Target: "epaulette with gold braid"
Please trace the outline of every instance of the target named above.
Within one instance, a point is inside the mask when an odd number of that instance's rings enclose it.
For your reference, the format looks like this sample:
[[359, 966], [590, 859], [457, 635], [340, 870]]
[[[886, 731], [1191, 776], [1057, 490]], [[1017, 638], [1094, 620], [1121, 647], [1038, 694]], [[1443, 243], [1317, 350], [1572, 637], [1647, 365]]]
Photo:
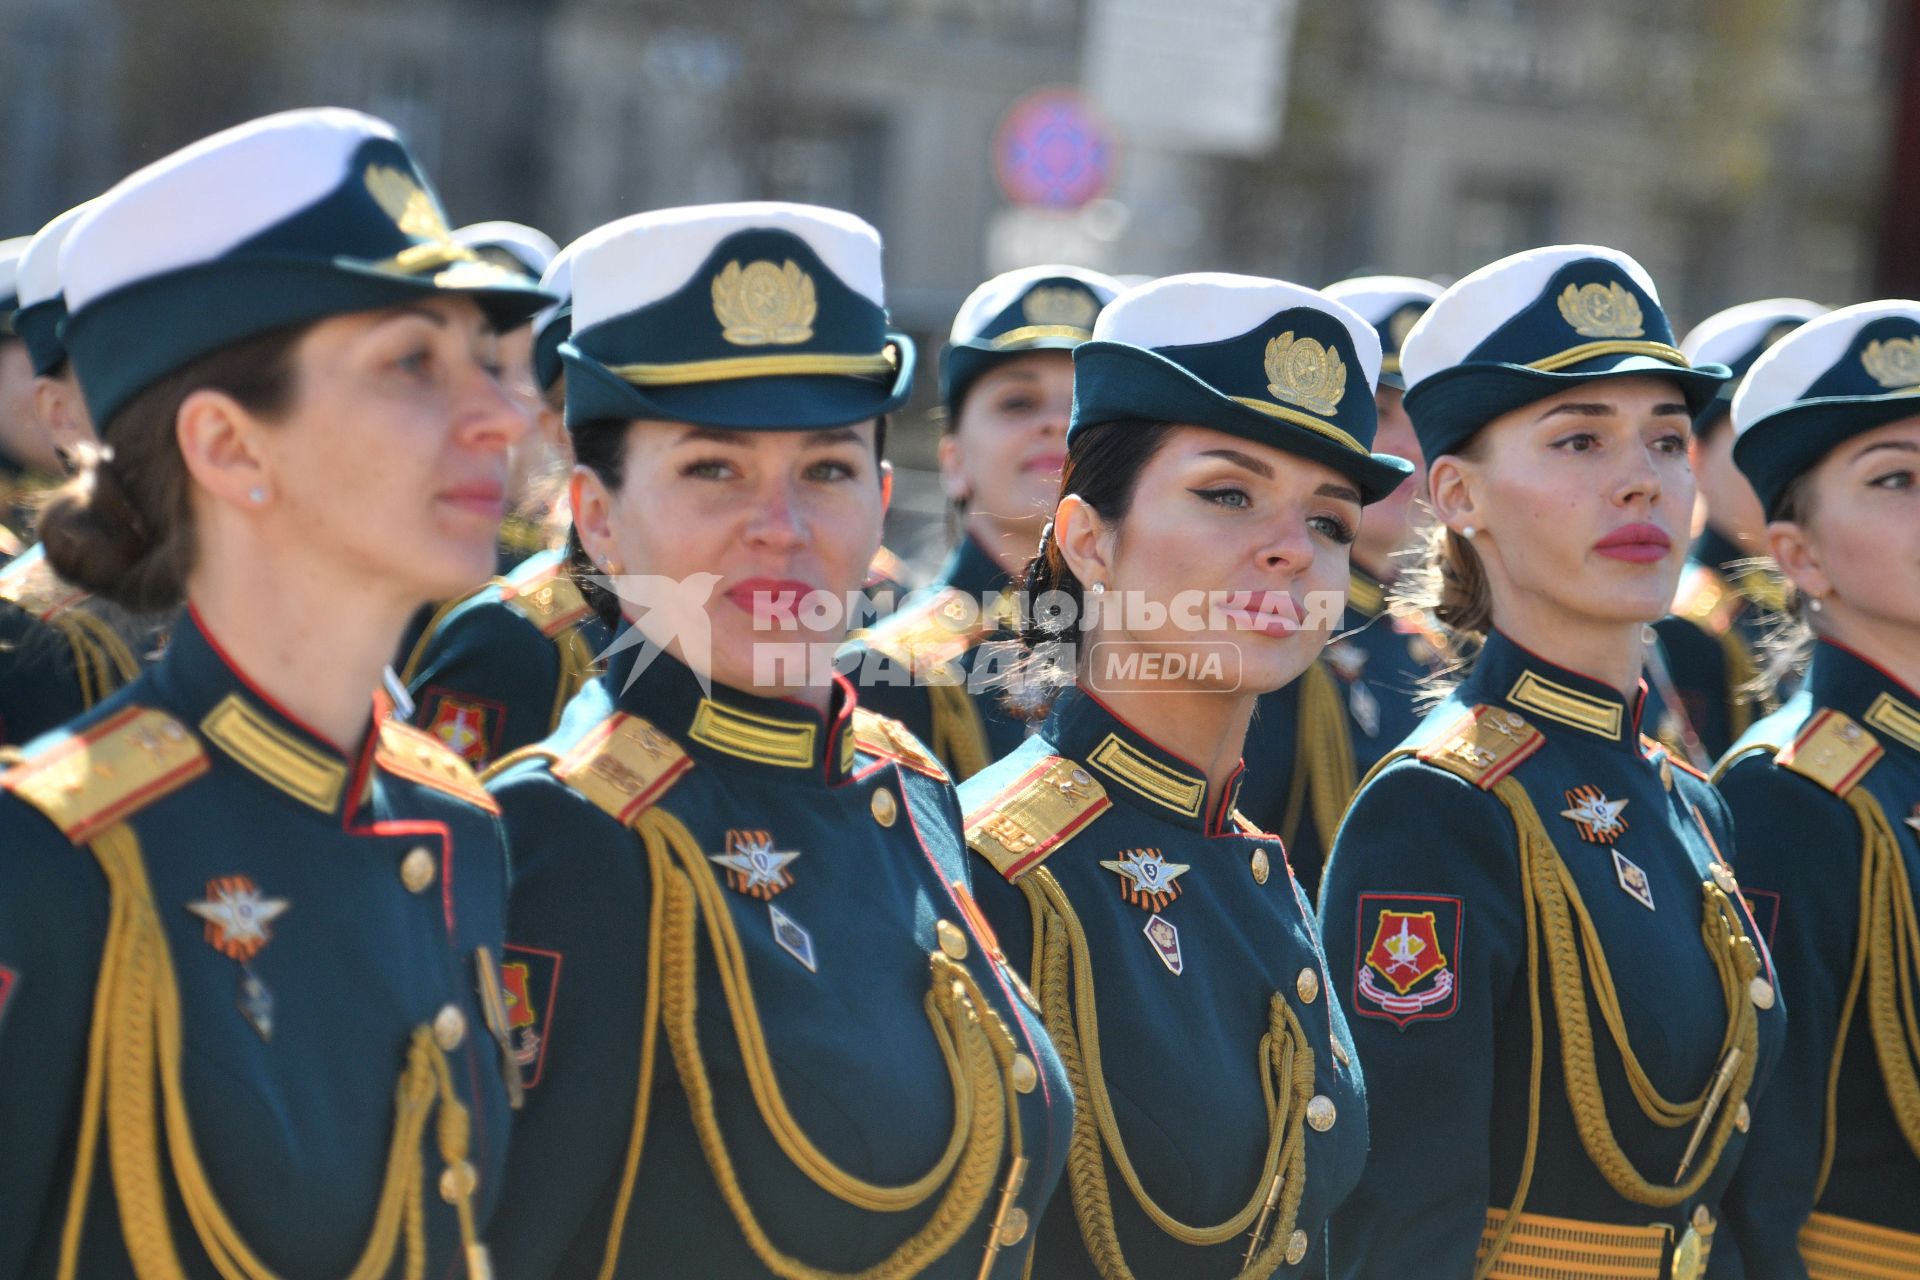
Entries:
[[968, 844], [1010, 882], [1018, 878], [1071, 839], [1113, 803], [1099, 782], [1073, 761], [1063, 757], [1048, 755], [980, 808], [966, 816], [964, 833]]
[[0, 600], [10, 603], [43, 621], [49, 621], [85, 599], [87, 592], [60, 579], [38, 548], [0, 568]]
[[81, 732], [68, 734], [30, 753], [18, 766], [0, 776], [0, 786], [43, 813], [74, 843], [81, 844], [201, 775], [210, 765], [200, 741], [182, 724], [162, 710], [132, 706]]
[[1416, 753], [1418, 759], [1453, 773], [1484, 790], [1491, 790], [1545, 743], [1544, 735], [1512, 710], [1479, 704]]
[[498, 805], [482, 786], [466, 760], [448, 747], [436, 736], [395, 720], [385, 719], [381, 722], [374, 760], [385, 771], [457, 797], [495, 814], [499, 812]]
[[948, 777], [946, 769], [914, 736], [905, 726], [898, 721], [867, 709], [857, 707], [854, 712], [852, 729], [855, 745], [868, 754], [894, 761], [917, 772], [942, 780]]
[[554, 638], [590, 615], [591, 609], [577, 586], [566, 573], [563, 562], [543, 566], [522, 578], [518, 569], [503, 580], [500, 588], [502, 599], [533, 622], [547, 638]]
[[1746, 602], [1745, 597], [1714, 569], [1706, 565], [1694, 564], [1688, 566], [1683, 576], [1672, 610], [1675, 615], [1684, 618], [1716, 636], [1725, 634], [1733, 626]]
[[1874, 736], [1843, 713], [1825, 708], [1812, 719], [1795, 739], [1774, 756], [1776, 764], [1810, 779], [1838, 796], [1846, 796], [1884, 754], [1885, 750]]
[[588, 733], [575, 747], [554, 763], [554, 775], [624, 825], [655, 803], [694, 763], [677, 742], [641, 718], [617, 712]]
[[916, 675], [926, 675], [968, 652], [998, 628], [994, 617], [983, 614], [967, 594], [949, 586], [917, 605], [889, 616], [859, 638], [872, 650], [905, 665]]

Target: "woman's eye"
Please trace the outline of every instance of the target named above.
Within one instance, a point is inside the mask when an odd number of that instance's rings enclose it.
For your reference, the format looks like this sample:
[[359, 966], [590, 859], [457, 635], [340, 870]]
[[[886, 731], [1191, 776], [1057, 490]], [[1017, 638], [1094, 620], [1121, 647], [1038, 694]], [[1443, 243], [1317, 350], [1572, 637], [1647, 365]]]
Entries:
[[1204, 501], [1228, 508], [1243, 509], [1251, 507], [1252, 501], [1246, 491], [1233, 487], [1210, 489], [1194, 489], [1189, 491]]
[[1014, 396], [999, 402], [997, 407], [1000, 413], [1008, 415], [1022, 414], [1034, 411], [1039, 403], [1030, 396]]
[[1915, 483], [1915, 473], [1908, 470], [1900, 470], [1875, 477], [1869, 481], [1869, 487], [1893, 491], [1900, 491], [1913, 488]]
[[1570, 435], [1553, 443], [1553, 448], [1576, 453], [1586, 453], [1599, 446], [1599, 438], [1594, 434], [1587, 431]]
[[1687, 449], [1687, 439], [1684, 435], [1676, 433], [1661, 437], [1655, 443], [1655, 447], [1665, 454], [1684, 454]]
[[1339, 517], [1330, 515], [1313, 517], [1309, 522], [1310, 526], [1338, 545], [1349, 545], [1355, 540], [1356, 532], [1350, 523]]
[[421, 348], [399, 358], [395, 363], [400, 370], [411, 375], [421, 375], [427, 372], [432, 362], [432, 354], [429, 349]]
[[687, 463], [681, 470], [681, 475], [692, 478], [709, 479], [728, 479], [733, 473], [731, 466], [722, 460], [708, 459]]
[[836, 460], [815, 462], [807, 470], [808, 479], [819, 481], [834, 481], [852, 478], [857, 474], [857, 469], [848, 463]]

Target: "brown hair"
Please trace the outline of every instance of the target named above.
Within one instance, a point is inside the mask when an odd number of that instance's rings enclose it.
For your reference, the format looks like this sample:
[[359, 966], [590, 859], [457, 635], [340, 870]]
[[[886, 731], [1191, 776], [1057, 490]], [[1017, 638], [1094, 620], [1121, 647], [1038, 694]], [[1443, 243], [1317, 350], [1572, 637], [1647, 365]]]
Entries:
[[[1006, 677], [1005, 705], [1014, 714], [1031, 721], [1043, 718], [1073, 673], [1057, 660], [1072, 638], [1085, 609], [1085, 589], [1066, 561], [1050, 520], [1023, 577], [1024, 600], [1017, 629], [1017, 642], [1027, 655]], [[1078, 495], [1104, 520], [1113, 524], [1127, 517], [1142, 471], [1178, 428], [1172, 424], [1139, 420], [1120, 420], [1085, 428], [1070, 442], [1062, 474], [1061, 493]]]
[[158, 613], [180, 604], [196, 553], [188, 473], [175, 436], [181, 404], [194, 392], [208, 388], [228, 394], [254, 415], [272, 420], [285, 414], [297, 392], [292, 350], [311, 326], [301, 324], [235, 343], [161, 379], [129, 400], [104, 427], [102, 448], [83, 456], [77, 475], [49, 499], [38, 524], [49, 564], [62, 579], [137, 614]]
[[[1409, 568], [1401, 574], [1388, 596], [1393, 615], [1413, 621], [1429, 639], [1438, 641], [1443, 664], [1432, 691], [1439, 696], [1469, 668], [1494, 625], [1492, 592], [1483, 564], [1470, 540], [1435, 520], [1427, 530], [1424, 543], [1411, 551]], [[1453, 456], [1475, 461], [1480, 448], [1477, 435], [1452, 451]]]
[[[1781, 609], [1765, 612], [1757, 621], [1763, 631], [1757, 643], [1758, 672], [1738, 693], [1772, 700], [1783, 682], [1807, 670], [1818, 637], [1812, 622], [1813, 602], [1781, 573], [1784, 593]], [[1771, 519], [1808, 526], [1816, 516], [1816, 503], [1811, 470], [1796, 477], [1781, 494]], [[1752, 564], [1778, 570], [1771, 560], [1761, 559]]]

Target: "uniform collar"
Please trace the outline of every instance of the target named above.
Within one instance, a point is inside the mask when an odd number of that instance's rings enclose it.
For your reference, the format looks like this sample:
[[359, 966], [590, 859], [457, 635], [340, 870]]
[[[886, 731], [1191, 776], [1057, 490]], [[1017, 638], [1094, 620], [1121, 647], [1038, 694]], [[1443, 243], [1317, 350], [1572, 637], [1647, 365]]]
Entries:
[[[854, 763], [854, 741], [851, 727], [856, 698], [852, 685], [837, 674], [828, 718], [797, 702], [754, 695], [717, 682], [707, 692], [688, 665], [645, 644], [615, 644], [603, 678], [608, 695], [622, 711], [642, 718], [673, 737], [695, 758], [720, 768], [751, 771], [767, 778], [812, 778], [834, 786], [848, 778]], [[629, 626], [622, 626], [616, 641], [638, 634]], [[647, 653], [652, 658], [636, 676], [632, 672]]]
[[1379, 616], [1385, 609], [1385, 585], [1367, 571], [1355, 564], [1350, 569], [1350, 582], [1348, 596], [1348, 609], [1364, 619], [1372, 619]]
[[1920, 694], [1862, 655], [1835, 642], [1822, 639], [1817, 645], [1805, 684], [1814, 706], [1839, 711], [1866, 726], [1883, 742], [1892, 741], [1901, 744], [1909, 753], [1920, 754]]
[[1050, 714], [1044, 734], [1059, 753], [1090, 768], [1111, 797], [1148, 811], [1164, 821], [1215, 836], [1227, 831], [1245, 769], [1238, 765], [1225, 786], [1212, 793], [1202, 772], [1188, 761], [1165, 749], [1121, 718], [1082, 685], [1062, 693]]
[[1460, 694], [1464, 700], [1510, 708], [1551, 736], [1565, 732], [1602, 741], [1638, 754], [1640, 717], [1647, 693], [1644, 680], [1631, 704], [1612, 686], [1543, 659], [1495, 630], [1490, 633]]
[[970, 533], [963, 536], [948, 556], [935, 580], [937, 584], [954, 588], [978, 598], [989, 592], [1009, 590], [1014, 585], [1011, 577]]
[[164, 656], [153, 672], [153, 681], [167, 709], [187, 722], [216, 752], [291, 800], [344, 822], [365, 793], [368, 770], [379, 737], [373, 730], [381, 710], [377, 696], [370, 694], [368, 727], [351, 758], [258, 687], [221, 647], [191, 604], [174, 630]]

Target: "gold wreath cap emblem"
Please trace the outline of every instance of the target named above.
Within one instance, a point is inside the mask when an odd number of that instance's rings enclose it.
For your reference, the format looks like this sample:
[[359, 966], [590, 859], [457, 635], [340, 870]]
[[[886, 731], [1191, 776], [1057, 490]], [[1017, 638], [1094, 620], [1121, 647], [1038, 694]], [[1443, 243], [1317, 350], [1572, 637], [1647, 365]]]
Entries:
[[1862, 352], [1861, 362], [1867, 373], [1881, 386], [1890, 390], [1908, 390], [1920, 385], [1920, 336], [1871, 341]]
[[713, 280], [711, 292], [715, 316], [722, 325], [724, 341], [741, 346], [792, 345], [804, 342], [813, 336], [812, 326], [817, 314], [816, 290], [812, 278], [790, 259], [779, 265], [767, 260], [748, 262], [731, 261]]
[[1265, 349], [1264, 368], [1268, 381], [1268, 390], [1276, 399], [1296, 405], [1322, 417], [1332, 417], [1345, 393], [1347, 368], [1337, 351], [1309, 337], [1297, 337], [1291, 330], [1270, 340]]
[[416, 239], [435, 241], [452, 241], [451, 232], [433, 199], [409, 173], [390, 165], [369, 165], [364, 182], [373, 198], [404, 234]]
[[1567, 285], [1557, 299], [1559, 312], [1578, 335], [1593, 338], [1636, 338], [1644, 335], [1644, 316], [1637, 298], [1617, 281], [1606, 284]]
[[1069, 285], [1037, 286], [1027, 294], [1022, 303], [1022, 314], [1029, 325], [1060, 326], [1091, 331], [1100, 307], [1093, 295], [1085, 290]]

